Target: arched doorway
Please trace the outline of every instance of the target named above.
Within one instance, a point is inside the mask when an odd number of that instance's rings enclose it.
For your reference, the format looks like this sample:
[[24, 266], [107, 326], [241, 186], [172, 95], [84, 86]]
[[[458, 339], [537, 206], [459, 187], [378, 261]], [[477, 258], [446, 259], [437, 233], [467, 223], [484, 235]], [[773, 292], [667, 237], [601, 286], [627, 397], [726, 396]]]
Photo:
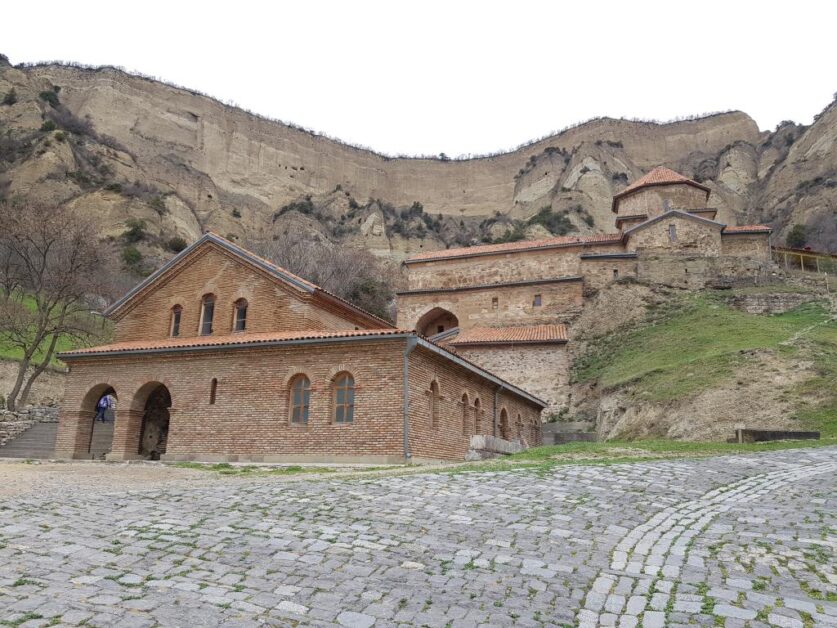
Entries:
[[499, 428], [499, 436], [506, 440], [511, 440], [509, 425], [509, 419], [507, 410], [503, 408], [500, 413]]
[[458, 327], [459, 325], [458, 318], [451, 312], [442, 308], [436, 307], [424, 314], [419, 320], [416, 325], [416, 330], [419, 334], [427, 337], [431, 337]]
[[141, 457], [152, 460], [159, 460], [162, 455], [166, 453], [170, 416], [169, 410], [172, 404], [170, 392], [166, 386], [158, 382], [150, 382], [142, 387], [134, 397], [133, 411], [142, 411], [142, 417], [138, 453]]
[[[112, 447], [115, 418], [116, 404], [118, 400], [115, 389], [108, 384], [103, 383], [92, 387], [85, 396], [81, 408], [83, 415], [89, 417], [88, 429], [84, 430], [87, 438], [86, 446], [86, 453], [93, 459], [103, 459], [111, 451]], [[102, 399], [109, 399], [109, 407], [99, 411], [99, 404]]]

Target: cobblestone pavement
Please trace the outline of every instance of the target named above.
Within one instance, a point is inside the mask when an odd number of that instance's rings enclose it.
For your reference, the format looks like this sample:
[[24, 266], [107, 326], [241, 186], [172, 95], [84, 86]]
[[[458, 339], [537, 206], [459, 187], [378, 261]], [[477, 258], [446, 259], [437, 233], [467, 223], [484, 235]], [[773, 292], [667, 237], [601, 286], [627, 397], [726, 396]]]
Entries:
[[73, 465], [67, 465], [65, 490], [55, 487], [0, 498], [0, 621], [21, 626], [64, 625], [128, 626], [215, 625], [465, 626], [614, 625], [837, 626], [837, 523], [837, 447], [715, 458], [613, 465], [566, 465], [550, 469], [346, 479], [326, 478], [288, 482], [276, 477], [244, 480], [116, 487], [73, 486]]

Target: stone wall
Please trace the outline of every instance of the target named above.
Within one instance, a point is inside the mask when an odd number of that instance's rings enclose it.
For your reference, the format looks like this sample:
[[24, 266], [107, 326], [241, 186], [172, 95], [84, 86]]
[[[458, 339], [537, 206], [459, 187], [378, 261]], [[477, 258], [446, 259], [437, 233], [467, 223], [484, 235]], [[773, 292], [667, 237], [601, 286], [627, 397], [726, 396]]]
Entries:
[[668, 209], [699, 209], [707, 206], [707, 193], [693, 186], [684, 184], [674, 184], [642, 188], [626, 197], [619, 199], [617, 207], [619, 216], [623, 216], [639, 214], [646, 214], [649, 219], [657, 216], [665, 211], [666, 203], [668, 203]]
[[583, 277], [585, 294], [597, 290], [617, 280], [637, 277], [637, 258], [631, 258], [586, 258], [581, 258], [581, 272]]
[[777, 292], [773, 293], [741, 294], [732, 296], [728, 301], [732, 306], [738, 309], [751, 314], [780, 314], [793, 309], [805, 303], [822, 299], [822, 294], [802, 292], [798, 293]]
[[[709, 257], [721, 255], [721, 243], [720, 226], [677, 214], [672, 214], [667, 217], [630, 233], [627, 248], [632, 251], [672, 254], [694, 255], [698, 254]], [[673, 235], [671, 229], [673, 225]]]
[[[114, 459], [139, 458], [142, 423], [149, 394], [162, 383], [171, 396], [168, 433], [163, 460], [352, 461], [403, 462], [403, 354], [406, 342], [399, 338], [381, 341], [339, 342], [323, 344], [205, 352], [72, 360], [55, 452], [59, 457], [86, 457], [94, 413], [92, 408], [104, 389], [111, 386], [119, 398], [111, 454]], [[457, 403], [463, 391], [483, 399], [485, 410], [490, 410], [495, 384], [443, 357], [416, 349], [411, 356], [410, 403], [411, 440], [416, 458], [464, 459], [470, 434], [462, 433], [462, 414]], [[333, 422], [332, 383], [337, 374], [349, 371], [355, 380], [354, 421], [348, 425]], [[290, 383], [298, 374], [305, 374], [311, 382], [309, 421], [305, 425], [290, 422]], [[429, 427], [427, 393], [434, 378], [439, 382], [443, 398], [438, 425]], [[538, 408], [507, 392], [500, 399], [513, 410], [535, 418]], [[214, 403], [211, 394], [212, 380], [217, 380]]]
[[521, 281], [548, 280], [564, 277], [578, 276], [580, 271], [579, 254], [584, 253], [613, 253], [624, 252], [620, 242], [608, 245], [602, 244], [509, 252], [501, 254], [475, 256], [451, 259], [414, 262], [407, 265], [408, 289], [448, 288]]
[[770, 263], [746, 258], [725, 256], [715, 257], [676, 255], [641, 254], [638, 259], [637, 274], [639, 280], [651, 284], [656, 284], [688, 289], [701, 289], [707, 287], [740, 287], [769, 284], [774, 281], [775, 267]]
[[768, 233], [761, 233], [759, 234], [723, 234], [721, 239], [722, 245], [721, 251], [723, 255], [729, 256], [748, 257], [766, 261], [770, 260], [770, 238]]
[[508, 345], [486, 346], [463, 346], [456, 349], [458, 354], [549, 403], [546, 414], [566, 405], [569, 389], [569, 378], [570, 358], [565, 344], [550, 344], [548, 345]]
[[[397, 326], [404, 329], [414, 329], [423, 316], [435, 308], [441, 308], [455, 314], [460, 328], [465, 329], [477, 326], [505, 326], [545, 324], [568, 321], [579, 312], [583, 304], [582, 281], [578, 279], [553, 283], [536, 283], [523, 286], [491, 286], [483, 288], [403, 294], [398, 295], [397, 303], [398, 307]], [[535, 295], [540, 295], [541, 305], [535, 305]]]

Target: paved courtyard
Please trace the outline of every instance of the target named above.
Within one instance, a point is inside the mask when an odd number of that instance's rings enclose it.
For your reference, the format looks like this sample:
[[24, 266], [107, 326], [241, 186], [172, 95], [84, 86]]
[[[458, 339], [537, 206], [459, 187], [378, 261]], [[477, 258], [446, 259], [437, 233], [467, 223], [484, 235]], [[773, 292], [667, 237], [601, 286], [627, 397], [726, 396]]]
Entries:
[[652, 627], [666, 625], [787, 626], [837, 625], [837, 523], [837, 448], [615, 465], [567, 465], [544, 470], [340, 478], [225, 477], [202, 471], [105, 465], [0, 465], [0, 551], [0, 621], [11, 625], [180, 626], [218, 625], [467, 626], [607, 625]]

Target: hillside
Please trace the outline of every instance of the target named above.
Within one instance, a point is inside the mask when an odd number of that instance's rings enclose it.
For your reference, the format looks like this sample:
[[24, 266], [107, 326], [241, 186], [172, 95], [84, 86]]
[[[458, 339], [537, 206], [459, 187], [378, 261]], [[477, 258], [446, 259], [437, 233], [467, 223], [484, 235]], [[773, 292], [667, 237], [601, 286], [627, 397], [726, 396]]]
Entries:
[[[737, 425], [753, 428], [819, 430], [824, 436], [837, 437], [837, 315], [832, 302], [825, 295], [794, 284], [725, 291], [709, 291], [687, 294], [635, 286], [613, 286], [599, 295], [599, 301], [582, 316], [573, 371], [573, 405], [567, 417], [595, 422], [600, 436], [607, 439], [666, 438], [693, 440], [722, 440], [731, 436]], [[603, 309], [618, 302], [624, 307], [616, 326], [609, 328], [589, 324]], [[749, 313], [766, 306], [782, 313]]]
[[810, 225], [809, 245], [837, 251], [837, 227], [834, 217], [837, 194], [837, 106], [830, 104], [809, 128], [786, 122], [773, 132], [761, 132], [746, 113], [732, 112], [665, 124], [612, 119], [593, 120], [506, 153], [474, 159], [392, 158], [260, 117], [195, 92], [107, 67], [91, 69], [55, 64], [12, 67], [0, 56], [0, 127], [0, 197], [35, 198], [75, 205], [96, 216], [103, 236], [118, 236], [131, 219], [145, 221], [150, 237], [139, 246], [150, 267], [168, 254], [172, 237], [192, 241], [206, 228], [242, 241], [265, 240], [292, 229], [325, 241], [360, 246], [397, 261], [417, 251], [503, 238], [572, 232], [585, 233], [613, 230], [610, 197], [652, 167], [661, 163], [706, 183], [712, 190], [710, 204], [719, 208], [719, 219], [731, 223], [767, 222], [775, 227], [780, 241], [795, 222]]

